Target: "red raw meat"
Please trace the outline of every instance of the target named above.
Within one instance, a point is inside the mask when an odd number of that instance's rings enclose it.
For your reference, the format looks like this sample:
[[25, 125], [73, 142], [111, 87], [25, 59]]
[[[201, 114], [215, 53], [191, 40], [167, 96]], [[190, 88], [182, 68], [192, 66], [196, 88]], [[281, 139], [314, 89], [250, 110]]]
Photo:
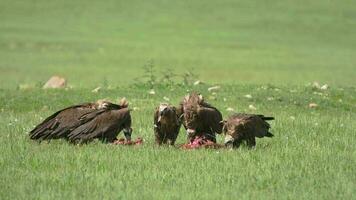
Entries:
[[114, 143], [112, 144], [119, 145], [142, 145], [143, 143], [143, 139], [139, 137], [140, 138], [138, 138], [134, 141], [130, 140], [126, 140], [123, 138], [119, 138], [118, 140], [114, 141]]
[[206, 139], [206, 137], [204, 136], [196, 136], [194, 139], [187, 144], [183, 144], [181, 147], [181, 148], [186, 149], [194, 149], [205, 148], [209, 148], [216, 149], [224, 147], [225, 146], [216, 143], [210, 140]]

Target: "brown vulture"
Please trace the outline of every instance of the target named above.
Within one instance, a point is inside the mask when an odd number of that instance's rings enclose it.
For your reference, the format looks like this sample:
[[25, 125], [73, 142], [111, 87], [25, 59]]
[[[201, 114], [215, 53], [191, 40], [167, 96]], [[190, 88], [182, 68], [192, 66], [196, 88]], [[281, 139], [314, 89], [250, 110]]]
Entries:
[[225, 146], [230, 147], [238, 148], [242, 142], [242, 141], [246, 141], [249, 147], [254, 147], [256, 144], [255, 137], [261, 138], [264, 137], [273, 137], [273, 134], [269, 132], [270, 124], [265, 121], [270, 120], [274, 120], [274, 117], [266, 117], [263, 115], [248, 114], [240, 113], [236, 113], [231, 116], [224, 122], [223, 131], [225, 135]]
[[183, 124], [187, 132], [189, 142], [197, 136], [205, 136], [205, 138], [211, 141], [216, 142], [216, 138], [215, 133], [219, 134], [222, 133], [222, 115], [220, 111], [216, 108], [204, 101], [203, 96], [194, 92], [186, 96], [185, 96], [180, 106], [181, 111], [183, 119]]
[[165, 103], [161, 103], [160, 106], [155, 109], [154, 116], [154, 126], [155, 140], [157, 145], [165, 144], [174, 145], [175, 142], [180, 130], [181, 124], [177, 110], [175, 107]]
[[97, 138], [107, 142], [113, 142], [120, 131], [124, 129], [125, 137], [130, 140], [132, 130], [131, 127], [131, 116], [128, 107], [128, 103], [124, 98], [119, 105], [108, 102], [109, 101], [100, 100], [95, 103], [86, 103], [69, 107], [56, 112], [34, 128], [30, 133], [30, 138], [34, 140], [46, 140], [64, 138], [71, 142], [80, 143], [91, 141], [93, 139]]

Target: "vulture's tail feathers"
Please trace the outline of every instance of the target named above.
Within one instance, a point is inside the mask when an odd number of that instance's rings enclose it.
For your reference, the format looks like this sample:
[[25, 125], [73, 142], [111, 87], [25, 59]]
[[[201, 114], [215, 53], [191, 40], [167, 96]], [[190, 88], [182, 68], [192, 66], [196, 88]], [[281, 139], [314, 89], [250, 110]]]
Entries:
[[272, 133], [268, 132], [267, 133], [265, 136], [266, 137], [273, 137], [274, 135]]
[[262, 115], [261, 118], [264, 120], [274, 120], [276, 118], [272, 117], [267, 117]]
[[30, 132], [30, 138], [34, 140], [43, 139], [49, 138], [52, 133], [53, 130], [58, 127], [59, 123], [56, 120], [52, 119], [53, 120], [46, 121], [43, 123], [39, 125], [34, 129]]

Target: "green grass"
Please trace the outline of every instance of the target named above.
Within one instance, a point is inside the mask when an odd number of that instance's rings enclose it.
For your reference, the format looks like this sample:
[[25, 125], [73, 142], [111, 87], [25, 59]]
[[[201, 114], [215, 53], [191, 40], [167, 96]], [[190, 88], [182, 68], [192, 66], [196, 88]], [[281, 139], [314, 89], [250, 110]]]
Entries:
[[[97, 199], [102, 198], [165, 199], [169, 198], [188, 199], [204, 198], [215, 199], [219, 198], [226, 199], [236, 198], [247, 199], [255, 198], [272, 199], [280, 198], [303, 199], [353, 199], [356, 182], [356, 151], [355, 146], [356, 88], [337, 88], [325, 91], [315, 91], [310, 87], [299, 87], [295, 88], [281, 87], [277, 89], [271, 86], [250, 86], [224, 85], [216, 96], [216, 100], [210, 99], [211, 103], [219, 108], [225, 116], [229, 115], [225, 108], [232, 107], [239, 111], [248, 111], [248, 105], [252, 104], [257, 108], [256, 112], [277, 117], [272, 124], [272, 131], [276, 136], [271, 139], [258, 139], [256, 149], [250, 150], [245, 146], [236, 151], [212, 150], [185, 151], [174, 148], [156, 147], [153, 142], [153, 109], [165, 96], [170, 98], [172, 103], [177, 103], [186, 92], [185, 87], [175, 87], [173, 92], [163, 87], [158, 87], [154, 96], [149, 95], [146, 87], [130, 87], [112, 90], [104, 90], [96, 95], [85, 89], [64, 91], [20, 90], [1, 90], [0, 132], [1, 152], [0, 193], [3, 199], [31, 199], [70, 198]], [[62, 107], [84, 101], [92, 101], [102, 97], [114, 100], [125, 95], [137, 110], [133, 112], [134, 137], [142, 136], [145, 140], [144, 145], [139, 147], [126, 147], [106, 145], [98, 142], [82, 146], [71, 145], [62, 140], [39, 144], [28, 139], [27, 132], [43, 118]], [[207, 86], [200, 86], [194, 89], [202, 92], [208, 99], [211, 95], [207, 91]], [[182, 129], [177, 143], [183, 143], [186, 137]], [[315, 109], [308, 108], [309, 102], [315, 102], [320, 106]], [[244, 94], [252, 94], [252, 99], [245, 98]], [[223, 137], [217, 138], [222, 143]], [[274, 100], [266, 100], [272, 96]]]
[[[280, 199], [355, 199], [356, 177], [356, 86], [356, 24], [355, 1], [268, 1], [167, 1], [163, 0], [145, 1], [50, 1], [36, 0], [18, 1], [0, 0], [0, 199]], [[185, 151], [176, 148], [156, 147], [153, 142], [153, 109], [167, 97], [176, 105], [188, 91], [198, 90], [227, 117], [229, 106], [239, 112], [251, 112], [274, 116], [276, 120], [272, 124], [272, 131], [276, 137], [269, 139], [258, 139], [256, 149], [250, 150], [244, 146], [238, 150], [207, 150]], [[97, 142], [81, 146], [70, 145], [61, 140], [39, 144], [29, 140], [28, 133], [35, 125], [55, 111], [70, 105], [105, 98], [114, 101], [124, 96], [129, 100], [133, 117], [134, 138], [141, 136], [145, 139], [144, 144], [138, 148], [107, 145]], [[181, 85], [167, 86], [155, 85], [156, 95], [149, 95], [147, 85], [135, 85], [135, 78], [142, 76], [142, 67], [150, 60], [154, 61], [155, 69], [159, 72], [171, 69], [180, 74], [192, 68], [206, 85], [193, 86]], [[65, 76], [73, 88], [68, 90], [43, 90], [38, 87], [54, 74]], [[330, 84], [329, 90], [313, 89], [308, 83], [314, 81]], [[206, 89], [216, 83], [222, 87], [215, 96]], [[185, 134], [182, 128], [177, 143], [185, 143]], [[98, 94], [90, 91], [97, 86], [104, 87]], [[307, 108], [311, 102], [319, 104], [315, 109]], [[258, 110], [252, 111], [247, 108], [253, 104]], [[243, 96], [247, 94], [253, 95], [251, 99]], [[222, 142], [224, 137], [219, 136], [217, 141]], [[175, 78], [176, 83], [181, 83], [180, 79]]]

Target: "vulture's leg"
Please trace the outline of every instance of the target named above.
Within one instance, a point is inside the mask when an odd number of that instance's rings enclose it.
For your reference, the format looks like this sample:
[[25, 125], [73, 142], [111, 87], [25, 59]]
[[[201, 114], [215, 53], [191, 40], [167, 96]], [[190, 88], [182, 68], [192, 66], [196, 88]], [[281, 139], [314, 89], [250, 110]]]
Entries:
[[252, 148], [256, 146], [256, 142], [255, 137], [251, 137], [247, 139], [247, 144], [249, 148]]
[[156, 132], [155, 135], [155, 141], [157, 145], [161, 145], [162, 143], [162, 138], [160, 134]]
[[243, 140], [242, 138], [238, 138], [234, 140], [233, 144], [233, 148], [239, 148], [239, 147], [241, 144]]

